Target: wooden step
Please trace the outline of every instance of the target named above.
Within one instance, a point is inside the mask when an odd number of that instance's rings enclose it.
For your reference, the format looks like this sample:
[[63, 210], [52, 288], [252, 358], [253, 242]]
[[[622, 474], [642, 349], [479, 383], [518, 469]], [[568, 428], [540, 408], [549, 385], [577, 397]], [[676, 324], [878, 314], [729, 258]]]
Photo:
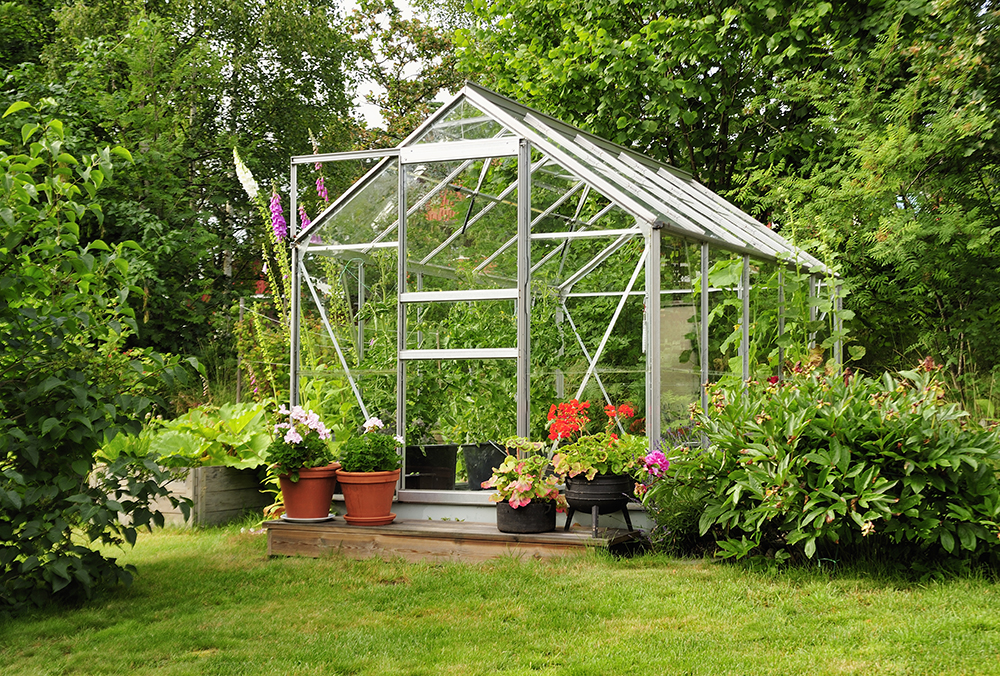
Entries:
[[314, 557], [335, 553], [357, 559], [379, 556], [386, 558], [400, 557], [412, 562], [427, 561], [453, 561], [478, 562], [502, 556], [532, 557], [538, 559], [571, 555], [595, 548], [615, 549], [633, 543], [638, 534], [620, 529], [599, 529], [597, 538], [593, 537], [591, 528], [574, 526], [568, 533], [561, 530], [539, 534], [509, 534], [498, 531], [495, 524], [451, 521], [432, 521], [400, 520], [385, 526], [353, 526], [345, 523], [341, 517], [323, 523], [298, 523], [279, 520], [266, 522], [268, 556], [293, 555]]

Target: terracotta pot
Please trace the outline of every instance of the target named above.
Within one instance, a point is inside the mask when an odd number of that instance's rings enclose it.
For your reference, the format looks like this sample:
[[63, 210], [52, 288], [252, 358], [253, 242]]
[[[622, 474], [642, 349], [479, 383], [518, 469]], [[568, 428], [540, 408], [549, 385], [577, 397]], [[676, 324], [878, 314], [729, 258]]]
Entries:
[[326, 466], [299, 470], [299, 481], [292, 482], [288, 474], [279, 476], [284, 505], [284, 517], [291, 519], [323, 519], [329, 516], [336, 483], [336, 473], [341, 466], [339, 461]]
[[400, 469], [386, 472], [346, 472], [339, 469], [336, 474], [345, 501], [347, 512], [344, 518], [347, 523], [354, 525], [376, 526], [389, 524], [394, 520], [396, 515], [390, 512]]

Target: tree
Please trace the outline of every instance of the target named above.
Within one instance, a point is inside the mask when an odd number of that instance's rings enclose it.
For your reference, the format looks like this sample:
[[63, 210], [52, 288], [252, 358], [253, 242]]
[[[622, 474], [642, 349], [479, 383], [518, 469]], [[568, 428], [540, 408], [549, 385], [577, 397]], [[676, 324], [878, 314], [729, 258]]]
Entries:
[[976, 380], [1000, 368], [1000, 353], [995, 340], [1000, 282], [1000, 205], [996, 197], [1000, 180], [1000, 88], [993, 74], [1000, 62], [999, 13], [961, 2], [940, 2], [933, 13], [908, 33], [895, 25], [871, 53], [855, 54], [839, 50], [841, 80], [804, 76], [798, 89], [820, 112], [812, 124], [834, 143], [818, 144], [809, 154], [802, 174], [779, 180], [768, 179], [762, 193], [770, 193], [768, 208], [787, 209], [802, 230], [800, 236], [816, 237], [840, 255], [845, 276], [854, 288], [847, 302], [857, 317], [855, 334], [869, 349], [864, 364], [871, 368], [901, 368], [928, 354], [943, 362], [973, 404]]
[[[860, 51], [872, 46], [879, 33], [895, 19], [896, 3], [884, 1], [837, 3], [790, 0], [697, 2], [690, 0], [604, 2], [552, 0], [475, 0], [478, 28], [458, 32], [461, 67], [484, 74], [487, 85], [555, 116], [690, 172], [713, 191], [728, 192], [756, 167], [775, 165], [791, 172], [817, 140], [809, 122], [816, 111], [788, 86], [804, 73], [822, 73], [834, 78], [831, 43], [850, 39]], [[915, 15], [926, 13], [931, 2], [909, 2]]]
[[447, 30], [417, 17], [406, 19], [392, 0], [363, 0], [346, 21], [346, 27], [353, 37], [358, 80], [370, 82], [377, 86], [376, 92], [366, 96], [368, 102], [380, 106], [385, 124], [384, 130], [359, 130], [357, 144], [366, 148], [395, 146], [429, 116], [436, 106], [435, 98], [441, 92], [457, 91], [465, 79], [457, 69], [455, 49]]
[[113, 247], [98, 239], [81, 245], [80, 228], [90, 218], [100, 221], [103, 212], [95, 194], [114, 173], [113, 154], [130, 160], [127, 150], [106, 147], [88, 156], [75, 155], [60, 120], [41, 116], [55, 102], [43, 100], [36, 108], [24, 103], [13, 104], [5, 115], [24, 123], [10, 153], [0, 150], [0, 214], [4, 235], [0, 254], [0, 396], [0, 609], [18, 608], [27, 603], [86, 595], [100, 582], [130, 582], [130, 571], [89, 546], [93, 542], [134, 544], [137, 528], [163, 522], [162, 515], [149, 509], [152, 499], [168, 494], [163, 485], [171, 478], [143, 454], [123, 454], [96, 468], [95, 454], [102, 443], [125, 430], [137, 430], [142, 415], [150, 411], [164, 385], [186, 376], [176, 359], [168, 360], [150, 350], [124, 355], [119, 351], [127, 334], [135, 329], [134, 314], [128, 305], [127, 274], [132, 243], [120, 243]]
[[143, 292], [134, 344], [172, 352], [201, 353], [230, 338], [220, 326], [237, 296], [255, 293], [261, 239], [266, 236], [254, 210], [246, 206], [231, 166], [232, 147], [237, 146], [263, 183], [281, 186], [287, 181], [288, 156], [309, 152], [311, 130], [327, 150], [350, 146], [345, 118], [351, 106], [350, 85], [343, 63], [349, 47], [334, 2], [227, 0], [142, 3], [132, 0], [68, 5], [56, 12], [56, 29], [41, 58], [46, 68], [12, 71], [13, 89], [6, 93], [6, 101], [52, 97], [59, 101], [60, 113], [82, 137], [135, 149], [135, 163], [122, 168], [108, 194], [105, 222], [81, 233], [84, 243], [95, 237], [112, 242], [133, 239], [145, 250], [131, 270]]

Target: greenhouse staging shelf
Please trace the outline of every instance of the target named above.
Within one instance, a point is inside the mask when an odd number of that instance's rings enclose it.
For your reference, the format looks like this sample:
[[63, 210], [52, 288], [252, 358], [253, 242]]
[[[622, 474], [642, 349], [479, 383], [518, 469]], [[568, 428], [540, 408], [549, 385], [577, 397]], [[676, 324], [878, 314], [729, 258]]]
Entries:
[[370, 527], [348, 525], [340, 517], [322, 523], [298, 523], [279, 520], [266, 522], [268, 556], [302, 556], [317, 557], [328, 554], [338, 554], [357, 559], [379, 556], [386, 558], [402, 558], [412, 562], [431, 561], [479, 562], [502, 556], [510, 556], [540, 559], [578, 554], [594, 548], [607, 549], [615, 553], [629, 551], [638, 545], [639, 533], [616, 528], [602, 528], [595, 539], [589, 526], [573, 526], [568, 532], [559, 528], [553, 532], [537, 534], [509, 534], [498, 531], [495, 524], [477, 522], [400, 520], [386, 526]]

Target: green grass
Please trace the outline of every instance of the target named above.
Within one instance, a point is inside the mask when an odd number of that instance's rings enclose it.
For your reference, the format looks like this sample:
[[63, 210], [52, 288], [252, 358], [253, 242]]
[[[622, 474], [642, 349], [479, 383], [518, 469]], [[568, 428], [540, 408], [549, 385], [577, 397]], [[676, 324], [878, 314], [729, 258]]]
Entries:
[[993, 582], [970, 578], [918, 585], [895, 579], [819, 570], [753, 571], [738, 566], [651, 556], [619, 561], [596, 554], [547, 562], [503, 559], [484, 564], [412, 564], [374, 560], [266, 558], [264, 537], [232, 529], [167, 530], [144, 536], [120, 558], [137, 565], [140, 573], [131, 588], [107, 592], [81, 608], [41, 610], [0, 624], [0, 675], [42, 674], [596, 674], [1000, 674], [1000, 597]]

